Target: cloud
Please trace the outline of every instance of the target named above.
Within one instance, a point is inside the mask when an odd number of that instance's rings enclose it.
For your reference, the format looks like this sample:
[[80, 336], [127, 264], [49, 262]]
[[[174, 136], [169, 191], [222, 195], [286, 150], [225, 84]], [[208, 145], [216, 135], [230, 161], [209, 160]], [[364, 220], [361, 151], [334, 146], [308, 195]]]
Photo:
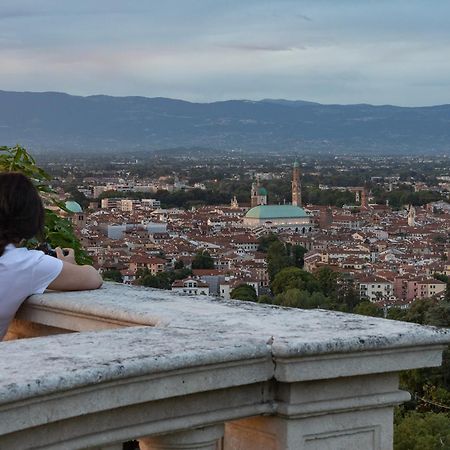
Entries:
[[40, 11], [14, 9], [8, 10], [9, 9], [3, 10], [5, 9], [1, 10], [0, 11], [0, 20], [16, 19], [20, 19], [34, 17], [43, 15]]
[[296, 46], [291, 46], [272, 44], [259, 44], [244, 43], [240, 44], [218, 45], [218, 47], [237, 50], [253, 52], [291, 52], [295, 50], [305, 50], [306, 48], [305, 46], [301, 46], [295, 45]]
[[311, 22], [312, 20], [312, 18], [304, 14], [296, 14], [296, 17], [308, 22]]
[[79, 94], [161, 95], [201, 101], [230, 98], [280, 97], [328, 102], [440, 103], [450, 102], [450, 93], [446, 87], [450, 79], [450, 68], [446, 56], [450, 51], [450, 31], [447, 25], [450, 3], [436, 0], [431, 9], [425, 0], [358, 2], [351, 0], [228, 0], [224, 3], [213, 0], [135, 0], [129, 5], [120, 0], [62, 2], [58, 0], [1, 0], [0, 55], [0, 88], [20, 90], [63, 90]]

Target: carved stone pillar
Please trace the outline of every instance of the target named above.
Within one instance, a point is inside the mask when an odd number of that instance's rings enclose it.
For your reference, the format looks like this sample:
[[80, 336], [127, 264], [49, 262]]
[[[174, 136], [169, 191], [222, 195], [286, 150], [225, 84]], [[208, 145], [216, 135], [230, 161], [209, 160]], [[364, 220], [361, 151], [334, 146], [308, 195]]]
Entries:
[[167, 435], [163, 435], [143, 438], [139, 439], [140, 450], [221, 450], [221, 442], [224, 432], [224, 425], [216, 425], [182, 432], [172, 433]]
[[383, 374], [367, 376], [348, 377], [326, 380], [279, 384], [276, 397], [276, 414], [272, 417], [258, 417], [232, 422], [227, 424], [224, 442], [224, 450], [360, 450], [392, 450], [393, 430], [393, 407], [409, 399], [409, 394], [398, 389], [398, 374]]

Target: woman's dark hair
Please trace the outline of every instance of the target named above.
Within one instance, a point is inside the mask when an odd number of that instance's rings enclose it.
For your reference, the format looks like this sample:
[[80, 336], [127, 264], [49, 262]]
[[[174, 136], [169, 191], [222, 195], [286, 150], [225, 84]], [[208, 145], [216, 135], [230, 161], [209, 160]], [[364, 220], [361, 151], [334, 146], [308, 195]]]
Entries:
[[24, 174], [12, 172], [10, 173], [0, 173], [0, 256], [2, 255], [7, 244], [13, 243], [18, 244], [22, 240], [31, 238], [42, 234], [44, 225], [44, 209], [41, 199], [37, 190], [29, 179]]

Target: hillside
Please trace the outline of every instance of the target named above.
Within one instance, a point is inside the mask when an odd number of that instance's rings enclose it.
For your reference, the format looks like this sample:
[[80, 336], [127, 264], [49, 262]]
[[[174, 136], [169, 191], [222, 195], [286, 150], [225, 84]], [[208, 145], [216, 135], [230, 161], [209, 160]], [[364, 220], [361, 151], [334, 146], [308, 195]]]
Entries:
[[326, 105], [309, 102], [265, 99], [260, 101], [234, 100], [210, 103], [195, 103], [164, 98], [93, 96], [83, 97], [51, 92], [40, 93], [0, 91], [0, 145], [21, 144], [35, 150], [73, 150], [98, 151], [200, 146], [214, 148], [228, 148], [239, 147], [244, 149], [318, 151], [347, 151], [363, 153], [450, 153], [450, 105], [405, 108], [393, 106], [351, 105]]

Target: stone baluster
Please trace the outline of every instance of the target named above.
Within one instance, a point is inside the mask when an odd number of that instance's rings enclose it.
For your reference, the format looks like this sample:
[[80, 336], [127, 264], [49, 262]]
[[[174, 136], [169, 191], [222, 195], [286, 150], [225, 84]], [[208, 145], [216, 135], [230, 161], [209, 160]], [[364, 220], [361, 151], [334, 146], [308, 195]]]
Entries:
[[222, 438], [224, 434], [224, 426], [221, 424], [182, 432], [178, 432], [169, 434], [142, 438], [139, 439], [140, 450], [220, 450]]
[[277, 414], [269, 417], [256, 417], [227, 423], [224, 441], [224, 450], [361, 450], [392, 450], [393, 430], [393, 407], [409, 399], [409, 394], [398, 389], [398, 377], [396, 373], [354, 377], [344, 377], [332, 380], [324, 380], [295, 383], [280, 383], [277, 389]]

